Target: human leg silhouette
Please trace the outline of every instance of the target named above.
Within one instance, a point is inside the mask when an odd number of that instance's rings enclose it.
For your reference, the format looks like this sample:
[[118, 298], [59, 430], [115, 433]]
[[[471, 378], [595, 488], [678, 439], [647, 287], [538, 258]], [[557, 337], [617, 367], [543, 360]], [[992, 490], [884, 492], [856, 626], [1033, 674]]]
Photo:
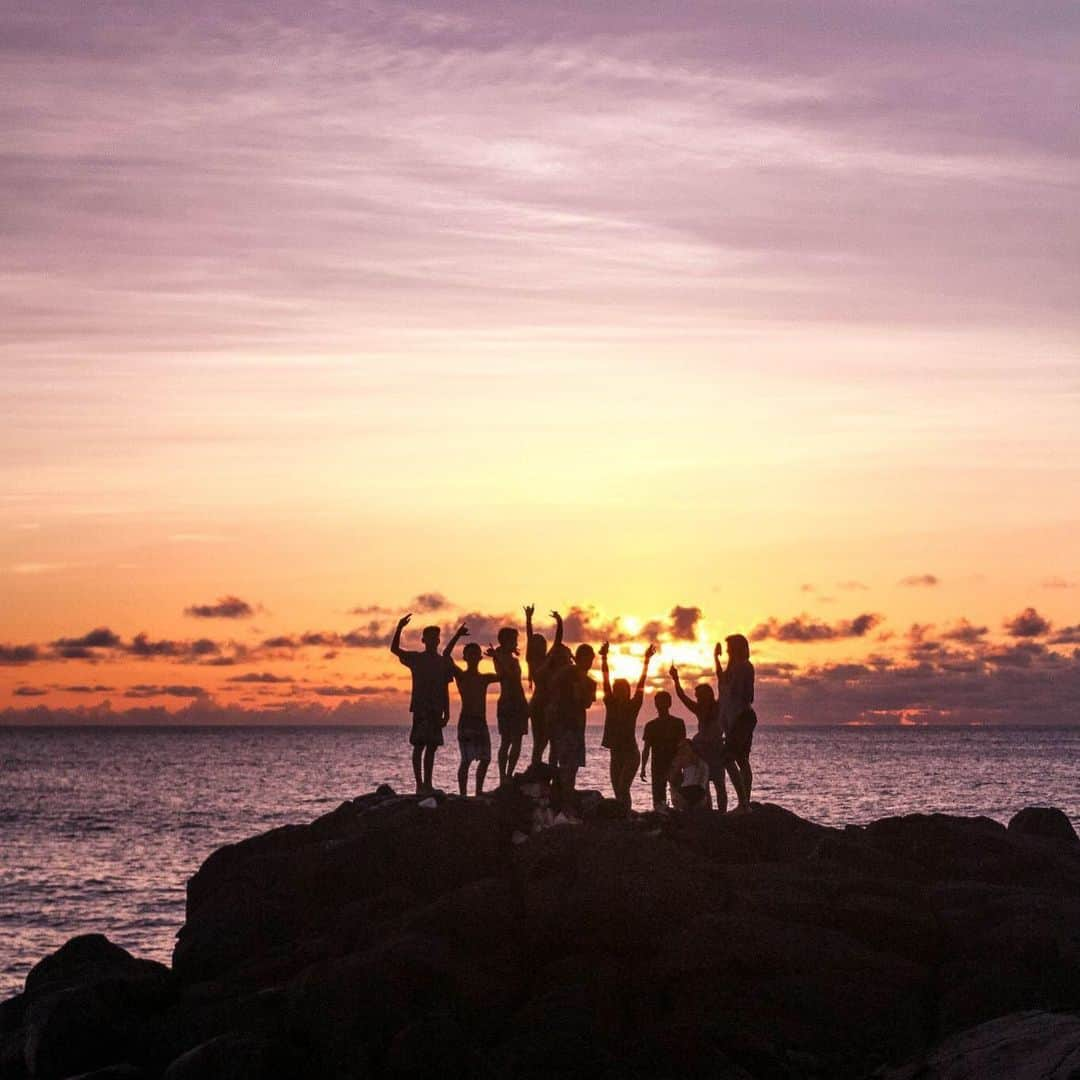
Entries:
[[412, 754], [412, 763], [417, 794], [421, 793], [423, 789], [423, 780], [421, 767], [424, 750], [423, 746], [418, 745], [413, 747]]

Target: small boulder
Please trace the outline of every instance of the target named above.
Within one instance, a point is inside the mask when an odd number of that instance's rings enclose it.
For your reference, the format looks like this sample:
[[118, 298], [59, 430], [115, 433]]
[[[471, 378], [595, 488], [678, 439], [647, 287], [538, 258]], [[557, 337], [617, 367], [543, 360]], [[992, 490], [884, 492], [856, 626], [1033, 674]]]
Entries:
[[1051, 807], [1027, 807], [1018, 812], [1010, 821], [1007, 828], [1009, 833], [1026, 836], [1030, 836], [1076, 844], [1080, 838], [1068, 817], [1062, 810]]
[[159, 963], [138, 959], [121, 947], [111, 942], [103, 934], [88, 934], [72, 938], [57, 950], [37, 963], [27, 975], [25, 985], [26, 995], [36, 995], [113, 978], [129, 978], [167, 975], [168, 969]]

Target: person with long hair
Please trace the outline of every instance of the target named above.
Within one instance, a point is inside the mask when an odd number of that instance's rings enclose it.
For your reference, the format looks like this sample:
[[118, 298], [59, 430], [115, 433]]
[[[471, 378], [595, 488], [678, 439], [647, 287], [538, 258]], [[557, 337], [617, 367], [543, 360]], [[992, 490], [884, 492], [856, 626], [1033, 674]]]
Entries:
[[750, 807], [753, 778], [750, 756], [758, 716], [753, 708], [755, 675], [754, 667], [750, 659], [750, 647], [748, 639], [743, 634], [732, 634], [725, 639], [728, 651], [728, 663], [726, 669], [721, 664], [721, 646], [717, 644], [714, 655], [720, 692], [720, 714], [725, 733], [725, 765], [735, 787], [738, 800], [738, 810], [747, 811]]
[[550, 711], [551, 725], [552, 760], [558, 769], [560, 800], [564, 807], [572, 803], [578, 770], [584, 766], [586, 761], [585, 731], [587, 710], [596, 701], [597, 685], [589, 673], [595, 658], [595, 650], [588, 643], [577, 646], [570, 664], [560, 666], [552, 678]]

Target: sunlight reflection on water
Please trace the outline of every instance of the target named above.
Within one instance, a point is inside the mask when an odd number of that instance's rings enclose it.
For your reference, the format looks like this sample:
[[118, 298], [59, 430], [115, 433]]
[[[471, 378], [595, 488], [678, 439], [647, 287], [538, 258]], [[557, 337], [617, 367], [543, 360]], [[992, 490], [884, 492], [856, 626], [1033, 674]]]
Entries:
[[[30, 965], [74, 934], [101, 931], [139, 955], [168, 961], [176, 929], [183, 922], [185, 881], [214, 848], [281, 824], [306, 821], [383, 782], [408, 792], [412, 776], [403, 728], [273, 729], [0, 729], [0, 999], [18, 990]], [[755, 799], [779, 803], [801, 815], [830, 825], [917, 811], [985, 814], [1003, 821], [1027, 804], [1059, 805], [1077, 822], [1080, 813], [1080, 729], [776, 728], [762, 725], [755, 738]], [[588, 764], [581, 785], [607, 790], [607, 754], [599, 748], [600, 729], [590, 727]], [[441, 751], [436, 766], [437, 784], [452, 789], [457, 761], [456, 745]], [[637, 809], [649, 806], [648, 786], [638, 783], [634, 792]]]

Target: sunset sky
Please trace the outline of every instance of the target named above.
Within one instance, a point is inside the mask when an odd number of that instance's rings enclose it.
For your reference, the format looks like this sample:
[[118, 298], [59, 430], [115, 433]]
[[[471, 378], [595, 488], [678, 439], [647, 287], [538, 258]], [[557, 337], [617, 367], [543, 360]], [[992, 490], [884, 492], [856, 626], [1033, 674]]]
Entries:
[[724, 633], [751, 635], [763, 723], [1080, 723], [1080, 7], [1072, 0], [871, 3], [866, 0], [570, 3], [97, 2], [0, 3], [0, 367], [0, 722], [405, 722], [408, 698], [385, 639], [400, 612], [449, 627], [465, 617], [482, 643], [526, 602], [564, 611], [581, 639], [614, 638], [617, 671], [632, 672], [649, 638], [695, 674]]

